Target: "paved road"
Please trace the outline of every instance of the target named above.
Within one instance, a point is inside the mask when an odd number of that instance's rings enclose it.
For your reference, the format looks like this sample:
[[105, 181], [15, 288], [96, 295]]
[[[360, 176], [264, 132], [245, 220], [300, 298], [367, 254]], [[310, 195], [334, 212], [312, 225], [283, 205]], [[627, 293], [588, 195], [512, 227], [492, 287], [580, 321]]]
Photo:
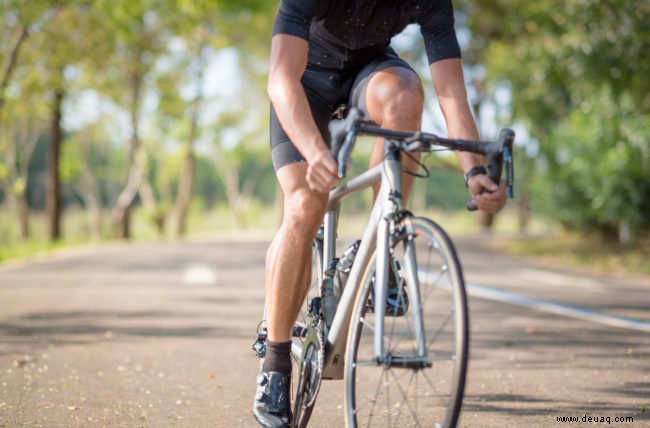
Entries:
[[[258, 362], [249, 349], [263, 302], [262, 278], [265, 243], [122, 244], [63, 254], [44, 260], [0, 266], [0, 427], [42, 426], [47, 427], [255, 427], [249, 410]], [[650, 333], [561, 316], [493, 300], [471, 297], [472, 337], [471, 362], [461, 427], [650, 426]], [[596, 277], [533, 264], [486, 252], [479, 238], [458, 240], [468, 282], [624, 317], [650, 321], [650, 282], [647, 277]], [[322, 388], [312, 427], [342, 427], [342, 383], [329, 381]], [[557, 416], [611, 417], [612, 424], [558, 423]], [[633, 416], [634, 423], [614, 423], [614, 417]]]

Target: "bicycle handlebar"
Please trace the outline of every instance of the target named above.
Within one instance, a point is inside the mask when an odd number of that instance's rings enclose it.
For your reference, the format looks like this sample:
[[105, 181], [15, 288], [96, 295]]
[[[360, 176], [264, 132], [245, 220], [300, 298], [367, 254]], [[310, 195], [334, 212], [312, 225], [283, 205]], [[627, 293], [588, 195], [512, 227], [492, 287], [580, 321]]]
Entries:
[[[381, 128], [364, 119], [363, 111], [353, 107], [344, 120], [332, 120], [329, 125], [333, 158], [337, 159], [339, 177], [344, 178], [346, 174], [346, 166], [358, 135], [364, 135], [384, 137], [389, 140], [400, 142], [399, 149], [403, 150], [425, 152], [434, 150], [438, 147], [443, 147], [457, 151], [466, 151], [487, 156], [488, 177], [499, 186], [504, 167], [505, 167], [506, 193], [511, 199], [514, 195], [514, 180], [513, 147], [515, 134], [513, 130], [507, 128], [501, 129], [497, 142], [442, 138], [432, 133], [398, 131]], [[472, 199], [467, 204], [468, 210], [473, 211], [477, 209], [476, 205]]]

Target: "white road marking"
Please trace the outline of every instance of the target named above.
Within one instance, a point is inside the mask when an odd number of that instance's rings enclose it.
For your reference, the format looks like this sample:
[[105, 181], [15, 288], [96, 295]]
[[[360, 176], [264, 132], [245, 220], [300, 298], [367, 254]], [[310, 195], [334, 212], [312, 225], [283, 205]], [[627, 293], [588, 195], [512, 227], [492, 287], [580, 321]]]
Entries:
[[205, 265], [196, 264], [188, 267], [185, 271], [183, 275], [183, 283], [187, 285], [212, 285], [216, 284], [217, 279], [215, 273], [213, 269]]
[[627, 329], [637, 330], [650, 333], [650, 322], [638, 319], [615, 316], [602, 313], [585, 308], [558, 303], [546, 300], [529, 297], [515, 293], [471, 283], [466, 286], [468, 293], [472, 296], [492, 300], [525, 307], [544, 312], [575, 318], [615, 327]]
[[[564, 304], [546, 300], [530, 297], [512, 292], [476, 284], [466, 283], [466, 291], [471, 296], [525, 307], [539, 311], [549, 313], [585, 320], [614, 327], [636, 330], [650, 333], [650, 322], [638, 319], [617, 316], [611, 315], [581, 307]], [[444, 287], [451, 287], [446, 278], [442, 279], [437, 275], [429, 271], [420, 271], [418, 275], [421, 281], [427, 282], [432, 282]]]
[[514, 271], [512, 275], [524, 281], [528, 281], [538, 283], [542, 283], [548, 286], [567, 287], [565, 286], [588, 288], [593, 289], [597, 288], [600, 289], [604, 288], [604, 284], [590, 278], [584, 278], [577, 276], [545, 271], [540, 269], [522, 268]]

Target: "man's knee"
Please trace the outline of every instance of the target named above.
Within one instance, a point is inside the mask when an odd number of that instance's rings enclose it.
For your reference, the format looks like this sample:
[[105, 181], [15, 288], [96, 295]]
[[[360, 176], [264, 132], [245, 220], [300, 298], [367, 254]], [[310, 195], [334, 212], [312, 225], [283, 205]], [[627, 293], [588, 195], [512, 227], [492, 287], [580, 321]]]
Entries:
[[423, 109], [424, 95], [422, 86], [418, 77], [413, 71], [403, 68], [394, 68], [377, 73], [369, 83], [367, 94], [367, 103], [369, 112], [375, 121], [380, 123], [389, 122], [393, 124], [406, 121], [419, 123]]
[[285, 210], [283, 222], [288, 227], [294, 230], [298, 230], [311, 233], [315, 233], [317, 229], [321, 224], [326, 205], [326, 199], [321, 195], [315, 194], [305, 187], [288, 194], [285, 198]]

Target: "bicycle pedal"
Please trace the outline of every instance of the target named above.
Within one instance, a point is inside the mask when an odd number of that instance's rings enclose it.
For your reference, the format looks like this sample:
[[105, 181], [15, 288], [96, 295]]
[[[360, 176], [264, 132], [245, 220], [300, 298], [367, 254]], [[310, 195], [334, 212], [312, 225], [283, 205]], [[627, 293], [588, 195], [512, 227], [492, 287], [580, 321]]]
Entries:
[[264, 358], [266, 351], [266, 342], [267, 332], [265, 328], [263, 330], [258, 332], [255, 342], [251, 345], [251, 349], [255, 352], [258, 358]]

